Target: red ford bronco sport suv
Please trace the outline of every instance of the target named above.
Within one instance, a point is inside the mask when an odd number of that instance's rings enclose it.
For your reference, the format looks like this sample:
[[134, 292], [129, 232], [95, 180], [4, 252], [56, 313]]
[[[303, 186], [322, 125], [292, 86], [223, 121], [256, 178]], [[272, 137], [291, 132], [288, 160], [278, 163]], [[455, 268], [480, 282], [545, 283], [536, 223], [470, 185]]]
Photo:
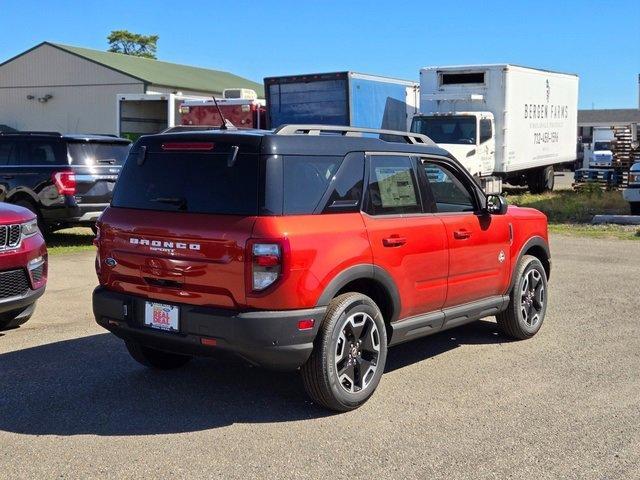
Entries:
[[47, 252], [44, 240], [38, 228], [36, 215], [25, 208], [4, 203], [0, 203], [0, 330], [19, 326], [27, 321], [34, 312], [36, 300], [44, 293], [47, 277]]
[[534, 209], [507, 207], [502, 197], [485, 195], [471, 176], [454, 158], [423, 135], [343, 127], [287, 125], [273, 131], [211, 131], [167, 133], [143, 137], [134, 144], [115, 188], [113, 200], [98, 222], [96, 267], [100, 285], [93, 294], [95, 321], [124, 340], [132, 358], [147, 366], [164, 369], [182, 366], [193, 356], [225, 349], [265, 368], [300, 369], [307, 393], [320, 405], [341, 412], [359, 407], [372, 395], [383, 373], [388, 347], [495, 314], [504, 334], [521, 340], [536, 335], [545, 318], [550, 261], [546, 217]]

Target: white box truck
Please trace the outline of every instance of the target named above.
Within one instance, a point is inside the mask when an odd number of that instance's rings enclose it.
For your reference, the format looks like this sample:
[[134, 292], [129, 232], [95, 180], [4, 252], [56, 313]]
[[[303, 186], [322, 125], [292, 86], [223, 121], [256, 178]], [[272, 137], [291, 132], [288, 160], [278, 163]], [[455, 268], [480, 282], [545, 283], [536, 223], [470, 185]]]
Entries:
[[572, 162], [576, 160], [578, 76], [506, 64], [422, 68], [420, 72], [420, 112], [414, 117], [411, 130], [425, 134], [453, 155], [478, 179], [489, 193], [500, 193], [502, 180], [517, 185], [528, 185], [530, 191], [537, 193], [552, 189], [554, 182], [554, 165]]
[[615, 140], [613, 127], [593, 127], [592, 142], [584, 145], [583, 168], [609, 168], [613, 167], [613, 159], [612, 142]]

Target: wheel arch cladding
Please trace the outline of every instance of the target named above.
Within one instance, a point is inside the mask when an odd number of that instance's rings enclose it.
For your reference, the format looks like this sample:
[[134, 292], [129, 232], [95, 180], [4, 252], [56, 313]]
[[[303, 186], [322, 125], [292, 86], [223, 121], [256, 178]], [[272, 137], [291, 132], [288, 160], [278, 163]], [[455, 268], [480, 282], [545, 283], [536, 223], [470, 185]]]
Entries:
[[[551, 260], [549, 248], [547, 242], [541, 237], [536, 236], [529, 239], [522, 248], [517, 258], [517, 261], [514, 266], [514, 271], [521, 259], [525, 255], [530, 255], [539, 259], [543, 266], [548, 280], [550, 278], [551, 266]], [[512, 287], [515, 282], [516, 278], [512, 278], [511, 285]]]
[[340, 294], [352, 291], [364, 294], [370, 297], [378, 306], [383, 315], [383, 319], [387, 325], [396, 320], [400, 314], [401, 304], [399, 292], [391, 276], [383, 268], [370, 264], [362, 264], [347, 268], [332, 279], [324, 290], [315, 306], [327, 306], [333, 298]]

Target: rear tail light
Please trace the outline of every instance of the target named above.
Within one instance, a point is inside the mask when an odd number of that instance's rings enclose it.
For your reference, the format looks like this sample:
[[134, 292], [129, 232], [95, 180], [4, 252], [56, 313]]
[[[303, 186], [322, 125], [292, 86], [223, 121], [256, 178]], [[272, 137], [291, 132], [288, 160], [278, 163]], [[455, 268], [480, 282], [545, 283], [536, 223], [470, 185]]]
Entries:
[[68, 171], [64, 171], [60, 172], [55, 172], [52, 176], [52, 180], [60, 195], [75, 195], [77, 186], [76, 178], [75, 173]]
[[274, 283], [280, 276], [282, 272], [282, 250], [280, 244], [276, 243], [254, 243], [251, 247], [251, 283], [253, 291], [262, 291]]

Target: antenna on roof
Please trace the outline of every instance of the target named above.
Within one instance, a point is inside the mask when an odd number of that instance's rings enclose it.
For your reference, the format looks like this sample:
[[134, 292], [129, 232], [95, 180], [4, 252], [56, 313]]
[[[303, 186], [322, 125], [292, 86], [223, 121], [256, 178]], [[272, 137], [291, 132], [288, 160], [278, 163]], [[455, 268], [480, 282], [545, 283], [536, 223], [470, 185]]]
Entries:
[[215, 97], [215, 95], [212, 95], [213, 100], [216, 107], [219, 115], [221, 119], [221, 124], [220, 129], [223, 130], [227, 130], [229, 129], [229, 125], [233, 128], [231, 129], [235, 129], [235, 127], [230, 123], [230, 121], [228, 126], [227, 121], [224, 116], [219, 106]]

